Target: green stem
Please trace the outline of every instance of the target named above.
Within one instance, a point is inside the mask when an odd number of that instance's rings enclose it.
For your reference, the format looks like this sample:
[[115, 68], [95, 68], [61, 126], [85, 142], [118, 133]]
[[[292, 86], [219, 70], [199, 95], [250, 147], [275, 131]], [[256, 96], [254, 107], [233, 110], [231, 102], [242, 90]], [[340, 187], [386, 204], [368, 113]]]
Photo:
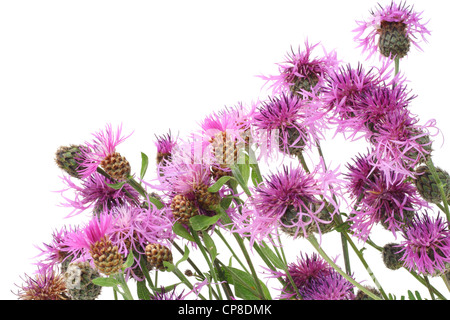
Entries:
[[427, 165], [439, 189], [444, 207], [443, 206], [443, 210], [447, 218], [448, 223], [450, 223], [450, 212], [447, 197], [444, 190], [444, 186], [437, 173], [437, 171], [432, 160], [433, 159], [431, 159], [427, 161]]
[[351, 283], [369, 296], [375, 300], [381, 300], [381, 298], [376, 295], [368, 290], [357, 282], [352, 278], [345, 272], [340, 269], [334, 262], [332, 259], [330, 259], [320, 246], [316, 238], [312, 235], [310, 235], [307, 239], [321, 256], [340, 274]]
[[133, 300], [133, 297], [129, 288], [126, 281], [125, 280], [122, 272], [120, 272], [114, 276], [120, 283], [120, 285], [122, 289], [124, 292], [120, 292], [123, 296], [125, 300]]
[[395, 67], [395, 74], [396, 76], [399, 72], [399, 65], [400, 59], [401, 58], [397, 57], [394, 59]]
[[434, 294], [433, 295], [433, 290], [431, 289], [431, 285], [429, 281], [428, 276], [425, 275], [424, 278], [426, 285], [426, 286], [428, 289], [432, 300], [436, 300]]
[[225, 238], [222, 234], [218, 228], [217, 230], [215, 230], [216, 233], [219, 237], [224, 243], [230, 251], [233, 256], [244, 270], [244, 271], [248, 273], [249, 272], [248, 270], [237, 255], [233, 249]]
[[221, 292], [219, 289], [218, 283], [219, 283], [216, 272], [208, 255], [199, 237], [197, 232], [190, 227], [190, 231], [202, 254], [210, 269], [210, 273], [213, 279], [216, 284], [216, 286], [218, 294], [220, 300], [222, 300], [222, 297]]

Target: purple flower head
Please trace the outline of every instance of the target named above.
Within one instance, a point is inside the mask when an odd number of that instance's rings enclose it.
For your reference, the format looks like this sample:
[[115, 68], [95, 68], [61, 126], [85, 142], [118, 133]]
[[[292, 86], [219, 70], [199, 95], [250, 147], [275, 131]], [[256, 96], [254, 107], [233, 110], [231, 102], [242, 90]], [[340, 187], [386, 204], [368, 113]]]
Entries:
[[109, 235], [114, 225], [114, 217], [109, 214], [102, 213], [94, 217], [81, 227], [71, 232], [67, 235], [66, 246], [64, 249], [69, 254], [75, 257], [79, 257], [77, 260], [85, 261], [91, 258], [90, 252], [91, 246], [100, 241]]
[[101, 130], [93, 134], [94, 138], [91, 142], [85, 142], [86, 148], [81, 149], [81, 153], [80, 158], [82, 170], [80, 170], [81, 177], [84, 178], [88, 177], [98, 169], [99, 165], [106, 166], [110, 159], [118, 154], [116, 152], [116, 147], [131, 135], [126, 136], [122, 136], [122, 126], [120, 125], [115, 132], [110, 124], [107, 124], [105, 130]]
[[389, 118], [392, 113], [399, 112], [407, 110], [409, 104], [416, 96], [410, 94], [411, 91], [402, 83], [397, 82], [395, 86], [389, 85], [382, 83], [367, 90], [360, 96], [358, 101], [359, 109], [355, 116], [355, 122], [359, 121], [361, 125], [359, 130], [367, 132], [367, 139], [369, 140], [375, 128], [380, 122], [384, 122], [386, 118]]
[[164, 166], [164, 162], [172, 160], [171, 159], [172, 152], [177, 143], [177, 138], [173, 137], [170, 131], [169, 132], [169, 133], [160, 136], [156, 136], [156, 140], [155, 143], [157, 150], [157, 164], [163, 164]]
[[[282, 171], [276, 173], [265, 179], [265, 182], [256, 187], [251, 198], [247, 200], [246, 206], [244, 206], [242, 216], [236, 218], [234, 231], [250, 238], [251, 243], [264, 240], [270, 235], [276, 235], [278, 228], [288, 228], [295, 231], [292, 236], [296, 237], [301, 234], [307, 236], [309, 227], [316, 225], [320, 231], [319, 224], [328, 224], [331, 220], [325, 220], [321, 214], [323, 210], [330, 210], [327, 215], [331, 217], [336, 213], [336, 209], [328, 209], [330, 207], [339, 208], [330, 192], [331, 184], [335, 193], [339, 195], [339, 187], [340, 181], [337, 177], [337, 173], [329, 170], [323, 170], [323, 166], [319, 164], [312, 173], [307, 173], [300, 167], [284, 166]], [[327, 209], [324, 203], [321, 198], [328, 202]]]
[[212, 162], [211, 165], [214, 172], [231, 172], [230, 168], [233, 164], [238, 163], [241, 151], [244, 147], [250, 143], [251, 135], [251, 128], [252, 120], [255, 110], [256, 104], [251, 104], [249, 109], [241, 103], [231, 108], [226, 107], [218, 112], [212, 113], [203, 119], [200, 124], [201, 128], [200, 134], [202, 141], [203, 153], [210, 153], [209, 157]]
[[363, 97], [367, 97], [371, 95], [372, 89], [380, 85], [385, 85], [387, 86], [400, 81], [400, 76], [398, 75], [392, 79], [390, 79], [393, 70], [390, 62], [386, 62], [379, 68], [373, 67], [367, 72], [359, 62], [357, 68], [352, 68], [350, 64], [339, 68], [339, 70], [331, 73], [327, 78], [327, 83], [323, 90], [323, 94], [321, 100], [324, 104], [326, 109], [331, 112], [329, 120], [331, 124], [337, 125], [336, 132], [351, 133], [351, 138], [355, 139], [356, 135], [362, 131], [364, 136], [367, 133], [365, 128], [367, 124], [360, 120], [366, 110], [361, 102]]
[[164, 209], [160, 210], [155, 207], [152, 203], [148, 202], [149, 204], [148, 208], [143, 208], [124, 205], [113, 208], [109, 213], [114, 216], [114, 223], [108, 233], [108, 235], [113, 245], [118, 246], [118, 251], [122, 256], [127, 257], [131, 251], [134, 256], [135, 263], [125, 271], [130, 274], [138, 280], [142, 280], [140, 269], [140, 261], [145, 255], [145, 246], [149, 243], [163, 243], [168, 247], [171, 241], [174, 237], [172, 230], [172, 221], [166, 215]]
[[[107, 184], [113, 184], [113, 181], [96, 172], [95, 172], [84, 180], [76, 180], [80, 181], [81, 185], [79, 185], [73, 181], [71, 177], [67, 176], [62, 177], [63, 182], [67, 185], [67, 188], [60, 191], [62, 196], [66, 202], [61, 204], [62, 206], [72, 208], [72, 210], [68, 216], [69, 217], [79, 214], [87, 210], [93, 210], [94, 213], [98, 213], [118, 205], [125, 204], [136, 205], [136, 204], [140, 197], [138, 192], [133, 188], [127, 184], [125, 184], [119, 189], [114, 189]], [[68, 191], [73, 192], [74, 197], [70, 198], [64, 195]]]
[[[323, 120], [324, 112], [320, 110], [321, 105], [313, 101], [286, 93], [282, 93], [279, 97], [269, 97], [268, 101], [262, 102], [254, 118], [254, 126], [257, 130], [257, 140], [261, 148], [266, 147], [268, 152], [279, 150], [286, 154], [296, 155], [306, 148], [310, 148], [317, 139], [321, 136], [321, 130], [327, 128]], [[275, 135], [275, 142], [273, 140]]]
[[354, 162], [353, 164], [347, 163], [347, 169], [348, 171], [345, 175], [348, 182], [347, 185], [347, 189], [350, 195], [353, 199], [357, 199], [363, 196], [366, 191], [370, 188], [371, 184], [375, 182], [373, 176], [379, 176], [380, 174], [379, 169], [373, 165], [371, 161], [370, 162], [368, 158], [371, 156], [358, 154], [353, 160]]
[[428, 136], [435, 136], [439, 131], [436, 126], [436, 122], [433, 118], [423, 125], [418, 124], [419, 120], [406, 109], [397, 109], [390, 112], [388, 115], [373, 126], [372, 133], [370, 140], [374, 149], [373, 153], [375, 163], [381, 170], [388, 171], [394, 170], [403, 174], [412, 176], [411, 170], [418, 164], [427, 159], [431, 151], [431, 142]]
[[22, 300], [68, 300], [69, 298], [66, 292], [65, 280], [63, 276], [50, 268], [46, 268], [44, 269], [39, 269], [34, 275], [34, 277], [25, 274], [25, 279], [22, 279], [24, 283], [20, 286], [16, 285], [19, 289], [16, 295]]
[[155, 291], [154, 293], [150, 298], [150, 300], [184, 300], [185, 296], [183, 296], [184, 289], [182, 293], [176, 293], [175, 288], [175, 287], [171, 290], [167, 291], [165, 287], [161, 287], [159, 291]]
[[322, 45], [323, 56], [319, 57], [313, 57], [312, 52], [320, 43], [310, 45], [306, 39], [304, 50], [299, 49], [296, 53], [291, 47], [291, 53], [287, 54], [286, 59], [283, 63], [279, 63], [279, 74], [271, 76], [261, 76], [267, 83], [272, 82], [273, 94], [280, 94], [284, 92], [291, 92], [297, 94], [303, 94], [308, 96], [312, 93], [317, 94], [324, 83], [325, 78], [331, 70], [335, 69], [339, 63], [335, 50], [328, 53]]
[[312, 280], [311, 283], [300, 290], [302, 296], [304, 300], [354, 300], [355, 296], [353, 292], [354, 285], [340, 274], [336, 272], [332, 272], [327, 275], [322, 276]]
[[[39, 270], [54, 269], [55, 266], [62, 266], [69, 263], [72, 259], [77, 258], [67, 254], [67, 247], [68, 247], [66, 243], [68, 235], [75, 231], [76, 229], [72, 229], [67, 226], [63, 226], [62, 228], [53, 232], [52, 237], [52, 241], [49, 243], [44, 243], [42, 247], [37, 248], [42, 252], [37, 256], [42, 258], [36, 262], [37, 267], [38, 265]], [[64, 267], [60, 269], [64, 270]]]
[[301, 289], [309, 286], [314, 280], [327, 275], [331, 273], [333, 269], [325, 260], [315, 253], [310, 256], [309, 257], [306, 253], [305, 258], [302, 253], [297, 259], [297, 263], [292, 263], [288, 265], [288, 271], [298, 289]]
[[431, 33], [426, 27], [426, 23], [422, 23], [422, 12], [415, 12], [413, 7], [407, 6], [405, 2], [396, 3], [393, 0], [390, 5], [384, 6], [379, 5], [374, 11], [371, 11], [371, 17], [366, 21], [356, 21], [358, 27], [352, 31], [358, 34], [353, 38], [359, 44], [358, 47], [362, 47], [363, 51], [367, 53], [369, 58], [379, 50], [381, 54], [379, 58], [386, 57], [394, 58], [397, 55], [400, 59], [407, 54], [410, 48], [410, 43], [420, 50], [422, 50], [419, 44], [420, 40], [419, 37], [426, 42], [426, 36]]
[[450, 262], [450, 231], [447, 222], [442, 219], [439, 215], [436, 218], [430, 217], [427, 212], [421, 216], [416, 216], [410, 224], [405, 228], [403, 234], [404, 240], [399, 246], [399, 253], [403, 251], [402, 261], [404, 261], [404, 266], [410, 270], [413, 270], [424, 274], [433, 276], [446, 271]]
[[355, 236], [363, 240], [367, 239], [374, 225], [380, 223], [395, 236], [413, 217], [417, 210], [428, 205], [418, 194], [416, 189], [412, 182], [406, 180], [406, 176], [392, 171], [388, 173], [377, 170], [374, 170], [365, 180], [361, 175], [362, 181], [361, 186], [362, 198], [356, 200], [356, 208], [352, 208], [352, 215], [349, 219], [351, 222], [351, 229], [355, 232]]

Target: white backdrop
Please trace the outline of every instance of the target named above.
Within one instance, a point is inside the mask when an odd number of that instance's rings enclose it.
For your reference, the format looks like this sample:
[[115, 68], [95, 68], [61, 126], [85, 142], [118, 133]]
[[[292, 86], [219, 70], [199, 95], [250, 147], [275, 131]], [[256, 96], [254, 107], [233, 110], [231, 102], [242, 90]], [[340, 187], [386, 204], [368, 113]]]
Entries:
[[[268, 93], [261, 89], [264, 82], [255, 75], [277, 73], [276, 63], [283, 61], [291, 46], [295, 49], [309, 39], [310, 43], [321, 42], [329, 50], [336, 49], [339, 59], [355, 65], [360, 61], [367, 65], [376, 64], [377, 60], [366, 61], [353, 40], [356, 21], [369, 17], [369, 10], [377, 6], [377, 1], [324, 0], [310, 1], [265, 0], [191, 1], [59, 1], [0, 1], [0, 122], [2, 182], [0, 188], [2, 222], [0, 236], [1, 258], [0, 299], [16, 299], [14, 283], [21, 284], [20, 276], [34, 272], [33, 257], [39, 252], [34, 246], [51, 241], [51, 233], [65, 224], [77, 224], [87, 220], [87, 214], [64, 220], [68, 210], [57, 205], [62, 200], [55, 191], [64, 187], [59, 177], [62, 173], [54, 163], [54, 153], [59, 146], [80, 143], [91, 138], [91, 133], [104, 128], [106, 123], [123, 124], [124, 132], [135, 132], [119, 150], [130, 162], [135, 172], [139, 172], [141, 151], [154, 158], [154, 134], [165, 134], [169, 129], [182, 135], [198, 128], [198, 121], [211, 112], [241, 102], [246, 103], [267, 97]], [[432, 33], [427, 44], [423, 44], [424, 53], [413, 49], [400, 65], [417, 97], [410, 107], [424, 122], [434, 117], [445, 138], [450, 136], [450, 129], [447, 124], [450, 105], [447, 95], [450, 70], [448, 62], [450, 26], [448, 22], [449, 1], [407, 1], [422, 13]], [[390, 271], [383, 266], [379, 252], [368, 249], [364, 255], [386, 292], [400, 296], [410, 289], [419, 291], [427, 298], [427, 290], [404, 271]], [[345, 163], [367, 146], [364, 142], [347, 143], [340, 137], [322, 143], [326, 158], [335, 166]], [[437, 165], [449, 171], [450, 145], [439, 138], [434, 145], [434, 158]], [[311, 246], [299, 240], [285, 247], [289, 260], [294, 261], [300, 251], [311, 252]], [[324, 245], [329, 255], [334, 257], [340, 253], [339, 238], [324, 237]], [[357, 259], [352, 259], [356, 280], [372, 285], [370, 278]], [[381, 245], [393, 239], [389, 232], [381, 229], [374, 240]], [[432, 279], [437, 288], [448, 295], [440, 280]], [[104, 292], [102, 298], [111, 298], [110, 292]]]

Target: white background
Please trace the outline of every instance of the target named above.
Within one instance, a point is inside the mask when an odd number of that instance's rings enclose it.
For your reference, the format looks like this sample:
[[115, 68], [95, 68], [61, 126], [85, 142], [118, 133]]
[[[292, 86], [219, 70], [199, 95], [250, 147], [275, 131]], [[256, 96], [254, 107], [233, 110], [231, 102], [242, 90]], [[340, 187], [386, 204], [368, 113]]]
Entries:
[[[135, 132], [118, 150], [130, 161], [135, 172], [139, 172], [141, 151], [154, 160], [154, 134], [165, 134], [169, 129], [182, 135], [198, 128], [198, 122], [211, 112], [241, 102], [246, 103], [267, 97], [268, 93], [261, 89], [264, 82], [255, 75], [278, 73], [275, 63], [282, 62], [290, 48], [302, 47], [307, 37], [311, 43], [321, 42], [329, 50], [336, 49], [340, 60], [353, 65], [360, 61], [367, 65], [378, 64], [377, 60], [366, 61], [353, 40], [355, 21], [368, 18], [377, 1], [286, 1], [234, 1], [18, 1], [0, 1], [0, 108], [1, 170], [0, 295], [0, 299], [16, 299], [14, 283], [21, 284], [20, 275], [34, 273], [33, 258], [39, 251], [33, 246], [51, 241], [51, 233], [65, 224], [77, 224], [87, 220], [87, 214], [65, 220], [68, 209], [57, 206], [61, 199], [55, 191], [64, 187], [59, 177], [62, 173], [54, 163], [54, 153], [60, 145], [77, 144], [91, 138], [91, 133], [103, 129], [106, 123], [123, 124], [124, 133]], [[448, 97], [449, 2], [433, 0], [409, 2], [419, 11], [424, 11], [423, 17], [432, 33], [427, 44], [422, 45], [424, 52], [413, 49], [400, 65], [417, 97], [410, 107], [424, 121], [435, 117], [444, 137], [450, 137], [448, 122], [450, 103]], [[364, 254], [384, 290], [399, 296], [409, 290], [420, 290], [423, 297], [429, 297], [425, 288], [404, 271], [390, 271], [383, 266], [379, 252], [369, 249]], [[367, 146], [364, 142], [349, 143], [338, 137], [323, 142], [325, 156], [334, 166], [343, 165]], [[450, 146], [439, 137], [434, 145], [434, 158], [437, 165], [449, 171]], [[299, 240], [285, 245], [288, 260], [294, 261], [299, 253], [312, 251], [308, 243]], [[340, 255], [339, 237], [324, 237], [324, 246], [330, 256]], [[357, 259], [352, 259], [356, 280], [373, 285], [367, 273]], [[380, 245], [394, 240], [389, 232], [379, 228], [374, 240]], [[438, 289], [449, 296], [440, 279], [431, 279]], [[102, 297], [111, 298], [109, 290]]]

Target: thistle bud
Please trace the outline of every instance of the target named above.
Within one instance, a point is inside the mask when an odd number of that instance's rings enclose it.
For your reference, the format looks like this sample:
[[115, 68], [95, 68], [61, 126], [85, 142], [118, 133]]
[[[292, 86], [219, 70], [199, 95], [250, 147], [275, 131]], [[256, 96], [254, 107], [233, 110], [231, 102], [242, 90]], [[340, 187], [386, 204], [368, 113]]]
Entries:
[[121, 181], [127, 180], [131, 172], [131, 167], [129, 163], [126, 158], [120, 155], [120, 154], [116, 152], [108, 155], [101, 161], [101, 165], [107, 174], [109, 174], [112, 178], [116, 180]]
[[80, 178], [79, 172], [82, 167], [80, 166], [80, 162], [78, 158], [80, 154], [82, 146], [78, 145], [72, 145], [68, 146], [62, 146], [57, 149], [55, 157], [55, 161], [59, 168], [63, 170], [71, 176], [76, 178]]
[[381, 21], [381, 23], [379, 31], [380, 35], [378, 45], [381, 54], [387, 57], [395, 57], [402, 58], [408, 54], [410, 47], [410, 41], [407, 35], [406, 30], [407, 26], [404, 22], [399, 22]]
[[98, 271], [106, 275], [110, 275], [115, 274], [119, 272], [123, 264], [123, 259], [122, 255], [118, 251], [118, 247], [112, 245], [111, 241], [104, 236], [101, 240], [94, 243], [90, 246], [90, 252], [93, 259], [95, 265]]
[[[416, 169], [417, 176], [414, 182], [419, 193], [426, 201], [431, 203], [438, 204], [442, 202], [442, 197], [438, 186], [430, 170], [426, 165], [422, 165]], [[440, 180], [443, 185], [445, 196], [446, 194], [447, 200], [450, 196], [450, 178], [449, 174], [445, 171], [437, 167], [436, 172]]]
[[175, 219], [182, 224], [187, 225], [189, 224], [189, 219], [194, 216], [198, 214], [198, 211], [196, 207], [194, 202], [190, 200], [184, 195], [177, 195], [173, 197], [173, 198], [170, 206]]
[[206, 185], [202, 184], [194, 187], [196, 199], [200, 207], [205, 210], [214, 210], [214, 209], [220, 202], [220, 197], [218, 193], [214, 193], [207, 191], [208, 187]]
[[386, 267], [392, 270], [396, 270], [401, 268], [403, 265], [403, 261], [401, 261], [402, 254], [398, 252], [400, 249], [397, 244], [393, 243], [389, 243], [384, 246], [382, 250], [382, 258], [384, 263]]
[[147, 260], [153, 268], [163, 271], [167, 270], [166, 269], [164, 265], [164, 261], [172, 263], [173, 262], [173, 258], [171, 250], [167, 247], [161, 245], [157, 243], [151, 243], [146, 246], [145, 250], [145, 254], [147, 258]]
[[79, 262], [77, 263], [70, 263], [64, 275], [66, 286], [68, 293], [73, 300], [94, 300], [100, 295], [102, 287], [97, 285], [91, 281], [101, 275], [96, 270], [92, 268], [88, 262]]

